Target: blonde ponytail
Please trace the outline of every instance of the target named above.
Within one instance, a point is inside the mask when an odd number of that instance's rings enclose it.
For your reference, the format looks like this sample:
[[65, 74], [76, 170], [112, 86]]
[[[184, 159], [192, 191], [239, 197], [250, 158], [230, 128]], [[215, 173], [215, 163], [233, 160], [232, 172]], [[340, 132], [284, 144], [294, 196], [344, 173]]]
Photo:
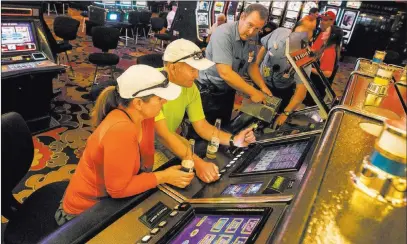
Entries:
[[97, 99], [91, 115], [92, 117], [92, 121], [94, 126], [97, 127], [107, 115], [109, 112], [118, 107], [118, 95], [115, 86], [110, 86], [106, 88], [105, 88], [98, 97]]

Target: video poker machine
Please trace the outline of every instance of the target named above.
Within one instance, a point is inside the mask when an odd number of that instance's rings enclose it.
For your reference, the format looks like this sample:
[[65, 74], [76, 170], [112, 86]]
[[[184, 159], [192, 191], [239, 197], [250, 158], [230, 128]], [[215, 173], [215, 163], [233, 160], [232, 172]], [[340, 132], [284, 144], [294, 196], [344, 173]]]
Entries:
[[1, 65], [2, 70], [1, 74], [2, 84], [2, 113], [14, 111], [20, 113], [26, 121], [32, 133], [37, 133], [49, 128], [59, 126], [59, 124], [51, 115], [51, 101], [53, 97], [53, 88], [52, 79], [65, 70], [63, 67], [56, 64], [48, 41], [43, 26], [44, 21], [42, 15], [41, 5], [33, 2], [28, 5], [24, 5], [12, 2], [3, 2], [1, 8], [1, 17], [2, 15], [1, 29], [2, 41], [1, 46], [2, 50]]
[[273, 1], [270, 13], [270, 19], [271, 21], [279, 26], [280, 26], [286, 5], [286, 2], [284, 1]]
[[287, 206], [285, 203], [268, 203], [251, 201], [228, 204], [221, 204], [214, 202], [203, 204], [195, 204], [186, 202], [164, 189], [165, 190], [158, 190], [142, 202], [94, 237], [86, 243], [171, 243], [175, 244], [186, 243], [238, 243], [242, 244], [247, 243], [267, 243], [280, 218], [281, 218]]
[[291, 29], [294, 27], [297, 22], [303, 3], [300, 1], [290, 1], [287, 3], [287, 7], [282, 23], [282, 27], [289, 28], [287, 29]]

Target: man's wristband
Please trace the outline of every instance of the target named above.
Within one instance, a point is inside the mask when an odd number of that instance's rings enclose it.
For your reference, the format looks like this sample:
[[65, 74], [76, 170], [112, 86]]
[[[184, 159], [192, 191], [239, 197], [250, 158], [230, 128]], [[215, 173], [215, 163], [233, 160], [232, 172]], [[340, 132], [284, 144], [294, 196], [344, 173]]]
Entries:
[[236, 136], [233, 135], [230, 137], [229, 144], [232, 148], [233, 147], [235, 146], [234, 143], [234, 137]]

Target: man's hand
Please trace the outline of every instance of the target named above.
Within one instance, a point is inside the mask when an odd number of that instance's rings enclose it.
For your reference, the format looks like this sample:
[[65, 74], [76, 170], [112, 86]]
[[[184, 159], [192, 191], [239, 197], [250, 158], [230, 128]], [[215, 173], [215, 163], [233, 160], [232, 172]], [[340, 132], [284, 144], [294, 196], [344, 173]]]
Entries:
[[278, 129], [276, 128], [284, 124], [286, 120], [289, 117], [283, 113], [279, 115], [275, 122], [273, 126], [273, 129]]
[[195, 163], [195, 166], [196, 174], [200, 180], [201, 180], [206, 183], [210, 183], [218, 180], [219, 178], [219, 169], [215, 164], [210, 162], [206, 162], [202, 160], [199, 160], [201, 161]]
[[265, 86], [261, 88], [261, 91], [269, 96], [273, 96], [270, 90], [267, 86]]
[[248, 128], [244, 130], [243, 130], [238, 134], [234, 137], [234, 141], [233, 144], [238, 147], [246, 147], [250, 144], [255, 142], [256, 140], [256, 139], [252, 130], [254, 129], [252, 128]]
[[264, 93], [258, 90], [256, 90], [256, 92], [250, 96], [251, 101], [253, 101], [255, 103], [259, 103], [264, 101], [266, 97], [265, 97]]

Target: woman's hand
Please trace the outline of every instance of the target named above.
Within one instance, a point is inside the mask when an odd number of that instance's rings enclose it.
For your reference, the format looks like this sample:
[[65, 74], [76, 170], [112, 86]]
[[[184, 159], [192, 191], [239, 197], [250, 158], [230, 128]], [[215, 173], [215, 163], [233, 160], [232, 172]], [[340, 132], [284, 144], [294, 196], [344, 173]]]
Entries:
[[189, 185], [192, 180], [194, 177], [194, 173], [187, 173], [183, 171], [179, 170], [182, 168], [181, 167], [180, 165], [176, 165], [168, 168], [160, 172], [155, 173], [157, 178], [158, 184], [160, 184], [167, 183], [180, 188], [184, 188]]

